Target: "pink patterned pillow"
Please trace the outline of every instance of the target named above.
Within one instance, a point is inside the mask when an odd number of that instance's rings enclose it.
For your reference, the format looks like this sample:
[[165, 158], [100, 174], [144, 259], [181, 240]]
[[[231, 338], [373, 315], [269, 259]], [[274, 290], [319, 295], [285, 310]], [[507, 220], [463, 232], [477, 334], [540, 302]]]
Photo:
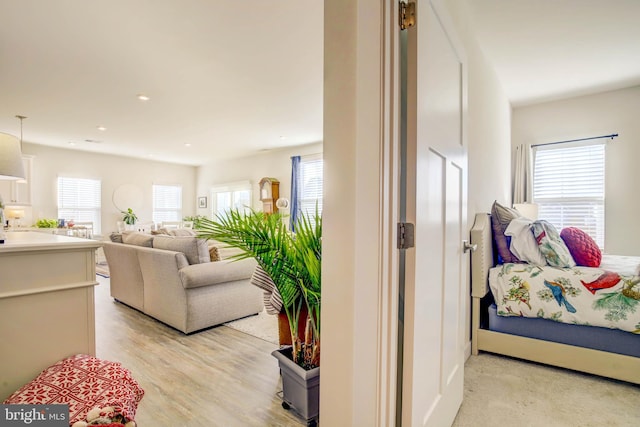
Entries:
[[46, 369], [33, 380], [15, 392], [5, 400], [3, 404], [68, 404], [70, 412], [70, 425], [80, 420], [85, 420], [88, 412], [96, 406], [101, 408], [112, 406], [129, 421], [134, 419], [138, 404], [144, 395], [144, 391], [132, 376], [130, 372], [119, 363], [106, 361], [87, 355], [75, 355], [60, 361]]
[[587, 233], [580, 229], [575, 227], [566, 227], [561, 231], [560, 235], [563, 240], [564, 241], [577, 265], [591, 267], [599, 267], [601, 262], [602, 256], [601, 251], [595, 242]]

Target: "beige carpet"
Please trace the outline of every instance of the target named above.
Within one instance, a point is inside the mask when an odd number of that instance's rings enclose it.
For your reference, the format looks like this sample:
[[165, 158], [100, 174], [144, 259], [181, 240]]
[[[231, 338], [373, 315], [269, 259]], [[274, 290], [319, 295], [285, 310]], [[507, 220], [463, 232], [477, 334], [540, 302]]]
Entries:
[[278, 325], [277, 316], [271, 315], [264, 310], [257, 315], [250, 316], [223, 324], [226, 326], [267, 341], [275, 344], [279, 344], [278, 329]]
[[550, 367], [486, 353], [482, 353], [477, 357], [472, 356], [465, 365], [465, 385], [463, 402], [453, 426], [462, 427], [504, 426], [533, 427], [622, 427], [640, 426], [640, 386], [557, 368]]

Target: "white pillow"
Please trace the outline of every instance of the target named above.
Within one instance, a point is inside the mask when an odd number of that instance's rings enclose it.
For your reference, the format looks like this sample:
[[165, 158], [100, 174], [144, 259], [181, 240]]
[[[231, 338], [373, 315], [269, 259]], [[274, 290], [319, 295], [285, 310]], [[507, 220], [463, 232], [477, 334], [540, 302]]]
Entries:
[[510, 247], [510, 251], [522, 261], [526, 262], [533, 265], [547, 265], [546, 259], [542, 253], [535, 238], [531, 227], [532, 221], [524, 217], [520, 217], [512, 220], [506, 229], [504, 234], [511, 237]]

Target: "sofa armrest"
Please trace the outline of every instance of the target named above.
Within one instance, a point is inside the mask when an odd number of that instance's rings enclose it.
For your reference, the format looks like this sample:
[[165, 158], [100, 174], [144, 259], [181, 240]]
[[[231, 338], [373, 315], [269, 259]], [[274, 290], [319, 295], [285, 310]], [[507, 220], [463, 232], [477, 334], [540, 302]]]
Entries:
[[246, 279], [250, 279], [258, 263], [253, 259], [242, 259], [244, 260], [233, 261], [225, 260], [213, 262], [189, 265], [184, 267], [179, 270], [179, 275], [185, 289], [205, 286], [236, 281]]

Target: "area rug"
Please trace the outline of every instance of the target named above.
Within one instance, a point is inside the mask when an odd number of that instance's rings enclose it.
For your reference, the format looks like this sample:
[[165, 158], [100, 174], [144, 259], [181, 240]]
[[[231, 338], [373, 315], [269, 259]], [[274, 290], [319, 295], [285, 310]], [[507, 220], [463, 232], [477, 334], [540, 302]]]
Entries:
[[106, 278], [110, 277], [109, 267], [107, 263], [98, 262], [97, 264], [96, 262], [96, 274]]
[[110, 277], [109, 267], [102, 246], [96, 252], [96, 274], [106, 278]]
[[269, 314], [264, 310], [258, 314], [250, 316], [223, 324], [226, 326], [261, 339], [275, 344], [279, 344], [278, 327], [278, 320], [277, 316]]

